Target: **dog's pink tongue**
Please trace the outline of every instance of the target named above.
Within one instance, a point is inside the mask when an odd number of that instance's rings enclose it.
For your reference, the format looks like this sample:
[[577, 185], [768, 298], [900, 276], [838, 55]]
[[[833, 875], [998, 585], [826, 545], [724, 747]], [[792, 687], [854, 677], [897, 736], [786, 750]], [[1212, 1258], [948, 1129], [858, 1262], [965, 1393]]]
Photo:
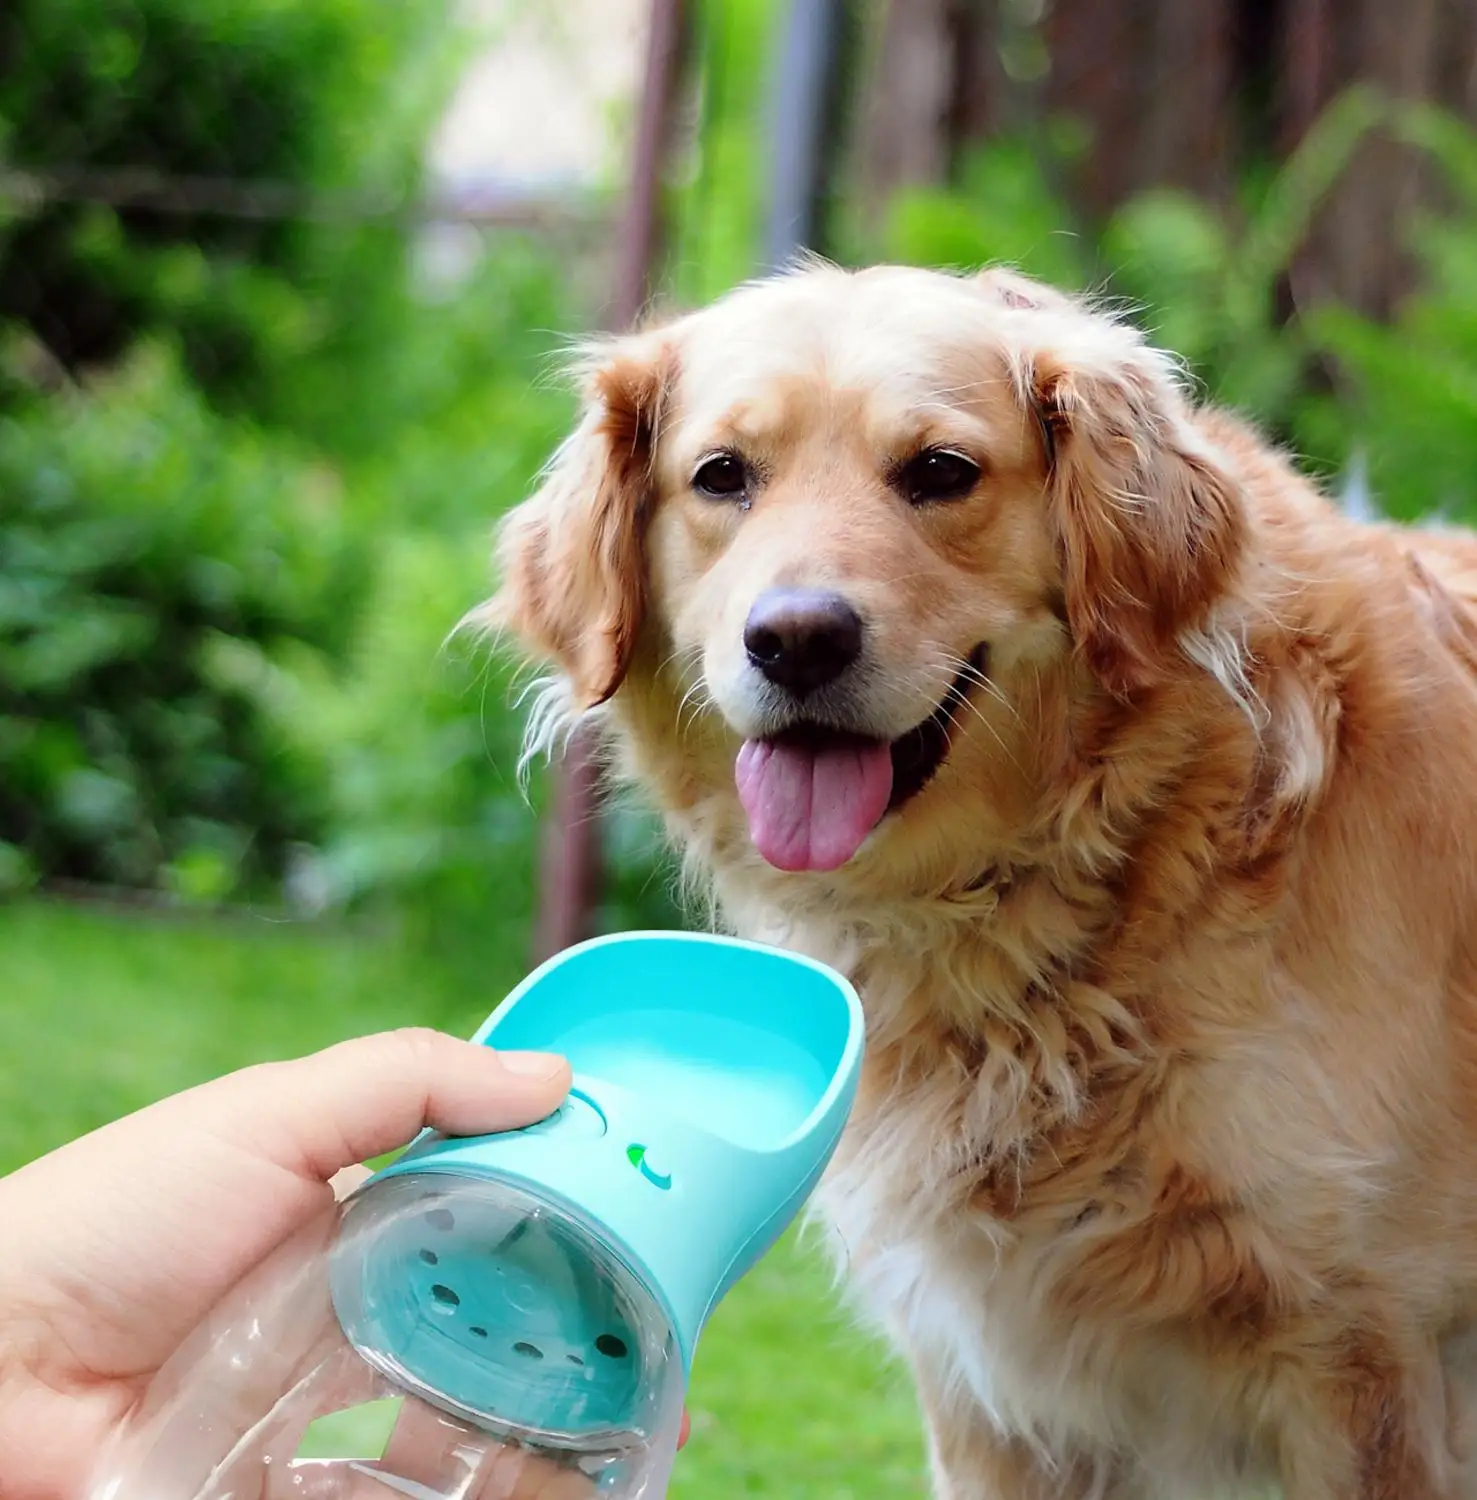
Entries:
[[882, 743], [858, 742], [841, 746], [813, 748], [764, 740], [749, 740], [740, 749], [735, 768], [736, 787], [749, 821], [750, 837], [767, 862], [786, 871], [833, 870], [846, 863], [886, 812], [892, 789], [893, 770], [889, 747]]

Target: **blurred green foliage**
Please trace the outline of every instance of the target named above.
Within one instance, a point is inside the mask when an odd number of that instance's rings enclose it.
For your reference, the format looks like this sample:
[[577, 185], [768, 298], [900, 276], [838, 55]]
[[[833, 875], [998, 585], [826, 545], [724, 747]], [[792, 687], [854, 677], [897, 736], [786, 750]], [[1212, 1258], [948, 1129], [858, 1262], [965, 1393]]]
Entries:
[[[1248, 175], [1234, 204], [1223, 210], [1183, 192], [1165, 189], [1137, 195], [1098, 226], [1083, 225], [1051, 186], [1079, 143], [1065, 132], [994, 143], [971, 157], [953, 189], [908, 191], [895, 201], [879, 254], [917, 263], [961, 268], [997, 260], [1122, 306], [1156, 342], [1180, 355], [1207, 395], [1244, 412], [1326, 478], [1366, 464], [1377, 505], [1408, 521], [1439, 511], [1455, 519], [1477, 520], [1477, 136], [1465, 125], [1429, 107], [1398, 104], [1360, 86], [1336, 99], [1290, 158]], [[1397, 228], [1421, 269], [1419, 285], [1388, 327], [1338, 305], [1286, 308], [1286, 279], [1319, 209], [1368, 134], [1376, 129], [1421, 149], [1449, 188], [1447, 208]]]
[[341, 651], [363, 588], [363, 568], [333, 476], [246, 428], [217, 420], [158, 351], [142, 351], [120, 373], [86, 397], [61, 396], [0, 420], [0, 844], [0, 877], [15, 885], [34, 873], [136, 885], [170, 885], [190, 894], [217, 897], [247, 879], [281, 875], [287, 846], [322, 828], [323, 792], [289, 749], [288, 743], [220, 673], [217, 658], [226, 647], [269, 653], [291, 639], [328, 655]]
[[[533, 238], [490, 236], [468, 277], [432, 290], [419, 275], [420, 227], [399, 208], [422, 193], [426, 141], [448, 98], [467, 39], [442, 8], [353, 0], [19, 0], [0, 16], [0, 165], [61, 191], [0, 199], [0, 890], [64, 876], [161, 888], [201, 902], [289, 892], [310, 907], [381, 906], [431, 937], [451, 927], [506, 946], [528, 925], [543, 787], [517, 785], [518, 718], [510, 669], [452, 632], [486, 588], [489, 524], [526, 491], [571, 418], [570, 395], [549, 378], [560, 340], [589, 321], [570, 263]], [[1355, 91], [1338, 101], [1292, 159], [1251, 175], [1229, 209], [1166, 190], [1136, 197], [1100, 226], [1079, 223], [1054, 186], [1082, 141], [1057, 124], [974, 153], [951, 186], [899, 194], [878, 243], [848, 243], [848, 256], [961, 267], [999, 260], [1123, 304], [1205, 384], [1329, 473], [1366, 457], [1381, 501], [1396, 515], [1477, 511], [1477, 139], [1451, 120]], [[753, 271], [760, 255], [769, 123], [763, 106], [780, 12], [774, 0], [706, 1], [696, 9], [705, 80], [693, 154], [673, 172], [667, 288], [678, 303], [702, 302]], [[1408, 227], [1423, 282], [1389, 329], [1330, 306], [1285, 315], [1284, 280], [1314, 213], [1367, 131], [1379, 125], [1421, 146], [1452, 183], [1451, 208]], [[608, 922], [677, 921], [648, 820], [623, 809], [611, 821]], [[167, 173], [201, 198], [186, 212], [110, 208], [88, 199], [89, 172]], [[210, 185], [227, 181], [266, 194], [261, 216], [222, 211]]]
[[1371, 485], [1386, 513], [1410, 522], [1435, 514], [1470, 524], [1477, 522], [1477, 135], [1459, 122], [1426, 106], [1399, 104], [1391, 109], [1392, 134], [1425, 152], [1439, 170], [1449, 200], [1444, 212], [1424, 214], [1403, 229], [1421, 272], [1419, 284], [1389, 325], [1376, 324], [1335, 305], [1318, 309], [1309, 317], [1312, 335], [1333, 359], [1340, 376], [1337, 402], [1329, 402], [1321, 415], [1328, 428], [1340, 428], [1368, 461]]
[[1068, 158], [1079, 146], [1068, 133], [1048, 132], [1043, 139], [1003, 138], [973, 152], [961, 163], [957, 182], [949, 187], [916, 187], [899, 192], [890, 203], [880, 245], [859, 247], [877, 258], [964, 271], [989, 263], [1007, 263], [1065, 289], [1082, 289], [1092, 277], [1093, 254], [1069, 207], [1052, 185], [1053, 163]]
[[[468, 40], [443, 7], [366, 0], [23, 0], [0, 16], [0, 165], [64, 192], [9, 200], [0, 228], [0, 718], [0, 890], [64, 877], [169, 890], [188, 901], [270, 898], [283, 889], [311, 909], [357, 905], [390, 910], [430, 940], [457, 928], [476, 950], [521, 948], [531, 911], [540, 783], [526, 800], [515, 779], [518, 729], [507, 668], [447, 640], [460, 618], [487, 590], [490, 523], [525, 492], [571, 417], [570, 395], [549, 378], [559, 342], [588, 319], [568, 264], [532, 238], [488, 236], [469, 274], [445, 287], [425, 283], [415, 213], [428, 137], [447, 103]], [[611, 920], [672, 920], [648, 824], [622, 815], [615, 829]], [[164, 173], [202, 208], [168, 213], [85, 202], [103, 172]], [[238, 206], [261, 193], [261, 218], [212, 210], [223, 183]]]
[[[181, 338], [192, 374], [214, 396], [281, 415], [298, 407], [275, 399], [274, 378], [288, 362], [361, 350], [404, 297], [396, 272], [405, 237], [394, 225], [320, 216], [308, 207], [334, 193], [392, 206], [419, 184], [423, 144], [452, 85], [461, 35], [443, 8], [384, 0], [13, 0], [0, 13], [0, 114], [5, 164], [39, 182], [50, 195], [13, 225], [0, 253], [0, 316], [28, 324], [59, 360], [74, 369], [118, 358], [140, 331], [162, 325]], [[135, 181], [168, 176], [172, 206], [109, 207], [97, 200], [121, 173]]]
[[771, 56], [784, 12], [777, 0], [699, 0], [693, 8], [694, 46], [704, 74], [693, 159], [683, 164], [668, 201], [672, 233], [665, 278], [668, 296], [677, 306], [699, 306], [756, 273], [763, 251], [766, 172], [771, 145], [765, 108]]
[[906, 191], [893, 203], [882, 253], [905, 261], [961, 268], [1002, 261], [1068, 289], [1087, 291], [1126, 309], [1157, 342], [1179, 354], [1211, 395], [1258, 418], [1285, 440], [1303, 438], [1303, 403], [1311, 398], [1311, 347], [1301, 321], [1280, 316], [1278, 286], [1304, 240], [1315, 211], [1381, 113], [1379, 101], [1360, 89], [1337, 100], [1291, 158], [1267, 173], [1249, 176], [1232, 211], [1221, 211], [1187, 193], [1169, 189], [1149, 191], [1127, 201], [1100, 226], [1083, 224], [1052, 185], [1084, 143], [1064, 128], [991, 144], [965, 161], [957, 188]]

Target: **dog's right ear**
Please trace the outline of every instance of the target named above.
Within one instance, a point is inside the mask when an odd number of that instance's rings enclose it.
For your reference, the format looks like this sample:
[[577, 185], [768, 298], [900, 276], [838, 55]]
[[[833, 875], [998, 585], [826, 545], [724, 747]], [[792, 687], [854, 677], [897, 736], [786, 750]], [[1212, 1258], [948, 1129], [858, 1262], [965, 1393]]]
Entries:
[[555, 454], [539, 491], [507, 514], [498, 529], [495, 552], [500, 588], [478, 615], [479, 622], [512, 635], [528, 653], [556, 666], [567, 677], [580, 710], [603, 704], [618, 688], [626, 673], [642, 622], [646, 599], [645, 531], [654, 500], [653, 460], [658, 431], [675, 364], [669, 344], [654, 334], [622, 340], [589, 367], [581, 421]]

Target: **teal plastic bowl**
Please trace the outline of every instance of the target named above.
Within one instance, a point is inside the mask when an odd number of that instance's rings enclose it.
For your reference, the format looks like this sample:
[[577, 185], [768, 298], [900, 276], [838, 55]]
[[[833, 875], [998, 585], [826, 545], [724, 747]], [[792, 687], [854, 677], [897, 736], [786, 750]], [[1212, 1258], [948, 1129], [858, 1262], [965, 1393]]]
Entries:
[[702, 1329], [721, 1298], [771, 1246], [799, 1211], [832, 1156], [855, 1096], [863, 1048], [862, 1011], [850, 983], [823, 965], [770, 948], [725, 938], [666, 932], [616, 936], [573, 947], [535, 971], [508, 997], [473, 1039], [502, 1049], [557, 1051], [573, 1065], [573, 1089], [557, 1114], [527, 1129], [468, 1140], [427, 1134], [348, 1200], [330, 1271], [335, 1311], [352, 1346], [393, 1384], [478, 1428], [563, 1457], [610, 1484], [658, 1464], [675, 1444], [683, 1394]]

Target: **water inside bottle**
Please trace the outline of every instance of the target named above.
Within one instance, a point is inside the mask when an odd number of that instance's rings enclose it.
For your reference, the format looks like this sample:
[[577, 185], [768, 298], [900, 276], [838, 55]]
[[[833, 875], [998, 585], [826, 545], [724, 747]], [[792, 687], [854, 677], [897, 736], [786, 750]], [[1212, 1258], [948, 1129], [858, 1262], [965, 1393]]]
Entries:
[[437, 1500], [659, 1500], [666, 1490], [681, 1421], [684, 1378], [668, 1320], [640, 1278], [578, 1217], [506, 1182], [426, 1172], [376, 1180], [270, 1258], [228, 1296], [162, 1370], [123, 1434], [104, 1457], [89, 1500]]

